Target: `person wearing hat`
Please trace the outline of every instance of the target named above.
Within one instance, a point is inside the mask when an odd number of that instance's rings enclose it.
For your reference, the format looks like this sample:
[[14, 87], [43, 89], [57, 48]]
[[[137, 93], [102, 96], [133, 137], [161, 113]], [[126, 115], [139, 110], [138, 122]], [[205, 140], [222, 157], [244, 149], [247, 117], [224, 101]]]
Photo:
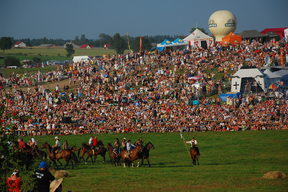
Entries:
[[125, 137], [124, 137], [121, 143], [123, 149], [126, 150], [126, 146], [127, 142]]
[[47, 163], [43, 161], [39, 163], [39, 169], [35, 171], [36, 180], [35, 191], [38, 192], [49, 192], [50, 190], [50, 183], [56, 178], [49, 172]]
[[130, 155], [131, 152], [136, 146], [131, 143], [131, 140], [128, 140], [126, 146], [126, 147], [128, 154], [129, 158], [131, 158]]
[[195, 148], [195, 149], [198, 153], [200, 156], [200, 152], [197, 144], [199, 143], [197, 141], [194, 136], [191, 141], [187, 141], [185, 142], [191, 144], [191, 149], [194, 148]]
[[117, 137], [114, 143], [114, 145], [115, 149], [114, 147], [113, 151], [116, 155], [116, 157], [118, 157], [121, 151], [120, 146], [120, 141]]
[[21, 191], [21, 187], [22, 181], [20, 175], [19, 177], [19, 172], [18, 170], [14, 170], [10, 177], [9, 176], [6, 180], [6, 183], [8, 187], [8, 192], [19, 192]]
[[56, 135], [55, 140], [55, 145], [52, 146], [52, 151], [54, 154], [56, 150], [60, 150], [61, 149], [61, 145], [60, 140]]

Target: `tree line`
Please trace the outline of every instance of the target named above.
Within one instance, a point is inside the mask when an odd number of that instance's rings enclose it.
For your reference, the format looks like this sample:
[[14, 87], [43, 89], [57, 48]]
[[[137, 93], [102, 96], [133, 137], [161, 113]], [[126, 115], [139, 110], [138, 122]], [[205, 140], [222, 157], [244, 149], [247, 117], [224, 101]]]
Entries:
[[[0, 38], [0, 48], [4, 51], [12, 48], [16, 41], [20, 41], [25, 43], [29, 47], [33, 46], [37, 46], [45, 44], [49, 44], [59, 46], [65, 46], [68, 53], [67, 55], [71, 56], [74, 52], [73, 51], [73, 45], [82, 46], [80, 45], [87, 44], [94, 47], [103, 47], [106, 45], [111, 48], [117, 50], [115, 51], [119, 54], [123, 53], [125, 49], [130, 49], [133, 51], [139, 51], [140, 43], [140, 36], [134, 37], [127, 35], [129, 34], [121, 35], [117, 33], [112, 36], [104, 33], [100, 33], [97, 39], [90, 39], [86, 38], [85, 34], [81, 34], [80, 36], [76, 36], [73, 40], [71, 39], [66, 40], [58, 38], [59, 39], [49, 39], [45, 37], [36, 39], [25, 38], [23, 39], [14, 39], [11, 37], [4, 37]], [[171, 41], [177, 38], [183, 39], [186, 36], [178, 35], [156, 35], [152, 36], [142, 36], [142, 51], [149, 50], [157, 45], [156, 44], [161, 42], [166, 39]], [[201, 28], [198, 28], [205, 33], [205, 29]], [[191, 28], [191, 32], [195, 30], [196, 28]], [[68, 42], [68, 49], [67, 46], [67, 41]]]
[[[58, 46], [63, 46], [66, 42], [71, 42], [75, 45], [80, 46], [84, 44], [87, 44], [94, 47], [102, 47], [106, 44], [111, 46], [111, 48], [116, 48], [120, 46], [122, 48], [119, 51], [127, 49], [130, 47], [133, 51], [139, 51], [139, 42], [140, 36], [133, 37], [125, 34], [121, 35], [117, 33], [113, 35], [109, 35], [104, 33], [100, 33], [97, 39], [89, 39], [83, 34], [77, 36], [73, 39], [49, 39], [45, 37], [41, 38], [33, 39], [28, 38], [18, 39], [14, 39], [9, 37], [12, 43], [10, 47], [11, 48], [13, 44], [17, 41], [24, 42], [28, 47], [33, 46], [37, 46], [45, 44], [50, 44]], [[185, 36], [177, 35], [156, 35], [154, 36], [143, 36], [142, 39], [143, 49], [148, 51], [152, 47], [166, 39], [171, 40], [171, 41], [177, 38], [182, 38]], [[6, 46], [3, 50], [10, 48]], [[7, 38], [6, 36], [1, 38]]]

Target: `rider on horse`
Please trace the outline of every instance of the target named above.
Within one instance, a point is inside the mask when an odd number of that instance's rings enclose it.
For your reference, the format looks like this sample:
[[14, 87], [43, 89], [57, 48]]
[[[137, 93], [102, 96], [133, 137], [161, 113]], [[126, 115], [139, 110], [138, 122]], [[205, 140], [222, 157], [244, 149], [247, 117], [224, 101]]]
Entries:
[[27, 148], [26, 143], [22, 140], [24, 139], [20, 138], [16, 141], [18, 141], [18, 144], [19, 148], [22, 152], [26, 150]]
[[193, 149], [194, 148], [198, 153], [200, 156], [200, 152], [199, 149], [197, 145], [198, 144], [197, 140], [193, 137], [191, 141], [187, 141], [185, 142], [191, 144], [191, 149]]
[[27, 144], [33, 149], [35, 149], [37, 147], [37, 143], [35, 139], [32, 137], [28, 142]]
[[114, 143], [114, 145], [115, 149], [114, 147], [113, 151], [116, 155], [118, 157], [120, 153], [120, 145], [121, 145], [119, 140], [117, 137]]
[[61, 145], [60, 140], [56, 135], [55, 140], [55, 145], [52, 146], [52, 152], [55, 153], [56, 151], [61, 149]]
[[131, 140], [128, 140], [126, 146], [126, 147], [128, 154], [129, 158], [130, 158], [130, 154], [131, 150], [133, 150], [136, 146], [131, 143]]
[[121, 143], [123, 149], [126, 150], [128, 149], [126, 147], [127, 143], [126, 138], [124, 137]]
[[94, 156], [96, 148], [98, 145], [98, 140], [96, 136], [92, 136], [92, 138], [91, 136], [88, 143], [91, 147], [91, 149]]

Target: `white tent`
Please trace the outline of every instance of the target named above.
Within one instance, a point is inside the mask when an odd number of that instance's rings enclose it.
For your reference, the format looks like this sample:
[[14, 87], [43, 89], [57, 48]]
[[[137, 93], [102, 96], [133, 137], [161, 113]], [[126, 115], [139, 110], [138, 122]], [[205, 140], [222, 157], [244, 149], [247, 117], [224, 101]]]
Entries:
[[268, 79], [266, 83], [266, 87], [267, 87], [273, 83], [279, 83], [281, 81], [285, 84], [282, 84], [286, 87], [288, 87], [288, 68], [282, 67], [273, 67], [266, 69], [263, 73], [266, 75], [267, 79]]
[[284, 36], [287, 43], [288, 41], [288, 29], [287, 27], [284, 31]]
[[236, 72], [232, 77], [231, 90], [231, 92], [243, 92], [241, 93], [250, 92], [259, 92], [263, 91], [266, 92], [267, 90], [265, 84], [267, 82], [266, 75], [256, 68], [251, 68], [249, 69], [241, 69]]
[[214, 43], [213, 38], [207, 35], [198, 29], [195, 29], [192, 33], [182, 40], [184, 40], [186, 42], [190, 42], [190, 45], [193, 47], [200, 47], [204, 45], [202, 44], [206, 44], [208, 48], [209, 47], [213, 46]]

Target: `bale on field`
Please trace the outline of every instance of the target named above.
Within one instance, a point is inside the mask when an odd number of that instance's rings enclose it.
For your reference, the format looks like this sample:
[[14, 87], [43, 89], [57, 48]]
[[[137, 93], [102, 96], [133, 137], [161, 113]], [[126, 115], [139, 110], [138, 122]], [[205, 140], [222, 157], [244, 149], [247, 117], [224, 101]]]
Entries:
[[288, 176], [286, 174], [280, 171], [272, 171], [265, 173], [263, 176], [263, 178], [268, 179], [284, 179]]

